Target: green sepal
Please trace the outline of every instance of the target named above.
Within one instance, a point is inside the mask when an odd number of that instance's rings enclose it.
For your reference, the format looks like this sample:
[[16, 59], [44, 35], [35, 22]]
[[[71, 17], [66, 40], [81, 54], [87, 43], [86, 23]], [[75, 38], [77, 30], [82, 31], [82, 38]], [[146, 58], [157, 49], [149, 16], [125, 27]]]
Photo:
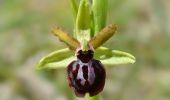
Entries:
[[94, 19], [93, 17], [94, 21], [94, 26], [95, 30], [94, 28], [95, 32], [94, 31], [95, 35], [97, 33], [102, 29], [103, 29], [106, 23], [107, 15], [107, 6], [108, 0], [93, 0], [92, 9], [93, 15]]
[[77, 15], [76, 24], [75, 28], [76, 36], [77, 40], [81, 43], [80, 44], [82, 50], [87, 50], [88, 48], [88, 42], [90, 39], [90, 35], [91, 29], [90, 31], [91, 25], [91, 12], [90, 7], [89, 0], [81, 0], [80, 3]]
[[98, 47], [100, 48], [96, 49], [94, 58], [100, 60], [103, 64], [107, 66], [107, 65], [111, 66], [112, 65], [127, 64], [131, 63], [131, 64], [135, 63], [136, 60], [134, 56], [129, 53], [117, 50], [112, 50], [108, 48], [104, 47]]
[[47, 68], [49, 69], [64, 68], [72, 61], [75, 59], [74, 54], [74, 52], [70, 50], [68, 49], [70, 48], [66, 48], [64, 49], [63, 49], [55, 51], [44, 57], [40, 60], [37, 66], [37, 69]]
[[[67, 48], [65, 49], [63, 49], [53, 52], [46, 56], [42, 58], [38, 64], [37, 68], [39, 69], [46, 68], [51, 69], [64, 68], [70, 63], [74, 60], [76, 60], [76, 57], [74, 56], [74, 52], [70, 50]], [[135, 61], [135, 57], [132, 55], [128, 53], [122, 51], [114, 50], [109, 49], [105, 47], [99, 47], [99, 48], [95, 50], [95, 54], [94, 58], [101, 61], [104, 65], [114, 65], [123, 64], [134, 63]]]
[[90, 28], [90, 16], [91, 18], [90, 10], [90, 6], [88, 0], [81, 0], [80, 3], [77, 15], [76, 24], [76, 34], [79, 34], [79, 30], [85, 30]]

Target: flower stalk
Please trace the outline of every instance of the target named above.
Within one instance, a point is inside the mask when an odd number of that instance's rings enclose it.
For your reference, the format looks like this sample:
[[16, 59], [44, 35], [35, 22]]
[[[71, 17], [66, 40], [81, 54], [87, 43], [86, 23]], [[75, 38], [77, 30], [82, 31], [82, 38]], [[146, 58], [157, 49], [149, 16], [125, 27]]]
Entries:
[[86, 95], [86, 100], [99, 100], [100, 99], [98, 95], [96, 96], [90, 97], [88, 93]]

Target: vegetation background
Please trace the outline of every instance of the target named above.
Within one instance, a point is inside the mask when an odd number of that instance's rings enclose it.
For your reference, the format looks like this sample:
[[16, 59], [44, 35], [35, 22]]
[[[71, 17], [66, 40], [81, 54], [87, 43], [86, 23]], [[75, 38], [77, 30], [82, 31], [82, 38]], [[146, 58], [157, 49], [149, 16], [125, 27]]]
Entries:
[[[36, 70], [35, 68], [37, 63], [40, 59], [42, 57], [53, 51], [66, 47], [66, 45], [60, 41], [49, 32], [53, 26], [59, 26], [69, 33], [73, 33], [73, 18], [69, 0], [0, 0], [0, 100], [75, 100], [74, 94], [68, 86], [66, 78], [66, 73], [65, 69], [51, 70]], [[102, 100], [170, 100], [170, 10], [170, 0], [109, 0], [108, 19], [108, 23], [114, 23], [118, 25], [118, 33], [106, 43], [104, 45], [110, 48], [125, 51], [131, 53], [136, 57], [137, 61], [134, 65], [121, 65], [113, 67], [106, 67], [107, 77], [105, 88], [101, 95]], [[85, 100], [83, 99], [75, 98], [78, 100]]]

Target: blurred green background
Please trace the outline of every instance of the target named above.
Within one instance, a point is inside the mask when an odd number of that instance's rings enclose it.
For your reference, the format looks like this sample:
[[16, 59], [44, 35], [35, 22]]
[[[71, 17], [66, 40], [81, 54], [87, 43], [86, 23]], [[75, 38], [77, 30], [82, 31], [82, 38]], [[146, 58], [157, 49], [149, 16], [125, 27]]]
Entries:
[[[44, 56], [53, 51], [66, 47], [66, 45], [60, 41], [49, 32], [53, 26], [59, 26], [71, 34], [73, 30], [73, 18], [69, 0], [0, 0], [0, 100], [75, 100], [74, 94], [68, 86], [66, 78], [66, 73], [65, 69], [51, 70], [36, 70], [35, 67], [38, 61]], [[107, 47], [124, 51], [131, 53], [136, 57], [137, 61], [134, 65], [121, 65], [113, 67], [106, 67], [107, 77], [105, 88], [101, 95], [101, 100], [170, 100], [170, 10], [170, 0], [109, 0], [108, 19], [108, 23], [114, 23], [118, 25], [118, 30], [117, 34], [104, 44]], [[85, 99], [76, 98], [76, 100], [83, 100]]]

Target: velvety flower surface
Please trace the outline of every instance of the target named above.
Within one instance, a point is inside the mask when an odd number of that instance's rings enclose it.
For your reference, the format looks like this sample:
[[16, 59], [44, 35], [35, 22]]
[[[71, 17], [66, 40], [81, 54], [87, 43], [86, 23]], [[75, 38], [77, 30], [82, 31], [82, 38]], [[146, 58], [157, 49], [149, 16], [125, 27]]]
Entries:
[[67, 67], [67, 77], [69, 82], [69, 86], [73, 88], [76, 95], [76, 96], [80, 97], [84, 97], [85, 95], [85, 93], [89, 93], [90, 96], [94, 96], [96, 95], [103, 90], [104, 87], [106, 74], [105, 71], [103, 64], [98, 60], [93, 59], [93, 51], [91, 50], [85, 51], [79, 50], [77, 53], [77, 60], [74, 61], [70, 63]]

